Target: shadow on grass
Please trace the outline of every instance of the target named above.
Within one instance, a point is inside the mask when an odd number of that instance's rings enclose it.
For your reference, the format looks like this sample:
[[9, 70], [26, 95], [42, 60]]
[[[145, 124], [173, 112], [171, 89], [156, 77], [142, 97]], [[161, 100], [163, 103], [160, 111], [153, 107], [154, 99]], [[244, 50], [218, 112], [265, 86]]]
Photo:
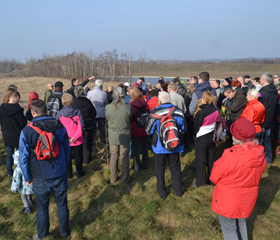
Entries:
[[[279, 189], [280, 183], [279, 177], [280, 175], [280, 168], [276, 166], [271, 166], [268, 170], [268, 176], [261, 179], [261, 181], [259, 185], [259, 193], [257, 201], [253, 212], [249, 218], [247, 223], [248, 227], [248, 233], [249, 239], [253, 239], [253, 236], [254, 226], [257, 219], [258, 215], [264, 215], [270, 207], [275, 197], [275, 196]], [[273, 230], [270, 231], [273, 232]]]

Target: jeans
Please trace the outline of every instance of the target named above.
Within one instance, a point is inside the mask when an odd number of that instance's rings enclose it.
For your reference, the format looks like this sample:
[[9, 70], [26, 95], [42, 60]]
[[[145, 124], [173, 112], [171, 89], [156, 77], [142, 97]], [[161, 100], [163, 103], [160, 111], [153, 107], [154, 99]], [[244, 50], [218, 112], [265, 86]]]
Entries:
[[[13, 159], [14, 149], [16, 148], [12, 147], [7, 147], [7, 157], [6, 162], [7, 174], [12, 176], [13, 174], [13, 167], [12, 169], [13, 163]], [[18, 148], [15, 149], [18, 150]]]
[[100, 134], [101, 142], [105, 144], [106, 143], [105, 138], [105, 118], [97, 118], [93, 120], [93, 144], [95, 145], [96, 140], [95, 142], [96, 126], [96, 122], [98, 125], [98, 129]]
[[272, 154], [271, 137], [271, 128], [262, 128], [262, 136], [260, 140], [260, 145], [264, 146], [266, 161], [271, 164], [272, 162]]
[[247, 228], [246, 223], [246, 219], [244, 218], [235, 219], [233, 218], [229, 218], [219, 215], [219, 218], [223, 234], [225, 240], [248, 240]]
[[70, 235], [69, 222], [69, 211], [67, 203], [67, 193], [68, 185], [67, 176], [65, 172], [63, 175], [57, 178], [53, 179], [43, 180], [45, 179], [39, 179], [34, 177], [33, 180], [34, 193], [36, 197], [37, 203], [37, 211], [36, 218], [38, 237], [41, 238], [49, 236], [49, 225], [50, 227], [49, 218], [49, 211], [48, 209], [49, 205], [49, 201], [51, 192], [52, 192], [57, 206], [57, 213], [59, 221], [59, 231], [62, 237], [62, 238], [66, 238]]

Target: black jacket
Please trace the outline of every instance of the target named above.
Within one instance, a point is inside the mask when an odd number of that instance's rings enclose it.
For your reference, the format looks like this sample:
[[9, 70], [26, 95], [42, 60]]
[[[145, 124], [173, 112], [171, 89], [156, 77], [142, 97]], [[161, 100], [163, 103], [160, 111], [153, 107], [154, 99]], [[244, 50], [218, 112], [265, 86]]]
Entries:
[[[76, 86], [74, 85], [73, 85], [65, 92], [70, 94], [74, 97], [72, 98], [76, 98], [75, 93], [74, 95], [74, 90]], [[90, 81], [87, 79], [80, 84], [77, 86], [82, 86], [83, 87]]]
[[19, 146], [19, 139], [21, 130], [24, 128], [27, 123], [27, 120], [23, 113], [24, 109], [20, 107], [20, 104], [3, 103], [0, 108], [0, 122], [5, 146], [10, 147], [14, 147], [18, 148]]
[[90, 100], [85, 97], [80, 97], [73, 99], [72, 105], [76, 107], [81, 110], [82, 116], [83, 116], [84, 126], [85, 129], [92, 128], [93, 126], [93, 120], [96, 116], [96, 110], [94, 106]]
[[247, 100], [244, 94], [244, 91], [240, 88], [236, 88], [235, 91], [235, 93], [233, 97], [227, 105], [227, 106], [226, 112], [227, 120], [231, 120], [231, 122], [235, 122], [240, 116], [244, 109], [247, 103]]
[[277, 101], [278, 97], [278, 93], [276, 87], [271, 83], [261, 88], [259, 92], [261, 95], [261, 97], [259, 97], [259, 101], [264, 105], [265, 109], [265, 120], [263, 124], [262, 125], [263, 128], [267, 128], [272, 127], [273, 123], [273, 120], [276, 108]]

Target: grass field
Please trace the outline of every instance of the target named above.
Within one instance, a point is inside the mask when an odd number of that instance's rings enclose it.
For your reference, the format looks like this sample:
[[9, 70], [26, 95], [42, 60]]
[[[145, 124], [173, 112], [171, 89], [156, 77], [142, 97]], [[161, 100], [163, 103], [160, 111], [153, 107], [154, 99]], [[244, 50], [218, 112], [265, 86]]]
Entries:
[[[112, 185], [109, 184], [109, 168], [105, 160], [94, 157], [94, 161], [85, 167], [86, 175], [79, 179], [75, 177], [69, 181], [68, 200], [70, 215], [71, 239], [77, 240], [82, 239], [141, 239], [175, 240], [179, 239], [202, 240], [223, 239], [222, 233], [217, 214], [212, 211], [210, 207], [213, 187], [209, 186], [193, 189], [191, 185], [195, 180], [195, 174], [188, 169], [193, 165], [194, 155], [193, 144], [190, 151], [181, 156], [181, 164], [185, 193], [181, 198], [177, 197], [172, 188], [169, 168], [166, 169], [166, 185], [170, 193], [166, 200], [163, 200], [157, 195], [153, 153], [149, 152], [149, 162], [148, 169], [139, 172], [131, 171], [132, 183], [126, 185], [119, 181]], [[280, 183], [280, 158], [276, 157], [271, 167], [267, 167], [261, 180], [259, 196], [254, 211], [247, 221], [249, 239], [259, 240], [280, 239], [280, 193], [279, 189]], [[30, 216], [24, 216], [22, 212], [24, 208], [19, 193], [10, 192], [11, 178], [6, 177], [6, 149], [0, 137], [0, 239], [30, 239], [32, 234], [36, 233], [36, 208]], [[57, 80], [30, 78], [26, 79], [1, 79], [2, 88], [0, 94], [4, 93], [9, 84], [16, 84], [22, 95], [21, 106], [27, 106], [28, 91], [37, 91], [40, 97], [48, 81], [53, 82]], [[56, 206], [53, 198], [51, 198], [49, 210], [50, 216], [50, 229], [51, 235], [48, 239], [59, 239], [58, 220], [56, 213]], [[217, 159], [222, 153], [222, 149], [228, 147], [228, 142], [224, 142], [219, 147], [216, 155]], [[66, 86], [68, 80], [63, 80]]]

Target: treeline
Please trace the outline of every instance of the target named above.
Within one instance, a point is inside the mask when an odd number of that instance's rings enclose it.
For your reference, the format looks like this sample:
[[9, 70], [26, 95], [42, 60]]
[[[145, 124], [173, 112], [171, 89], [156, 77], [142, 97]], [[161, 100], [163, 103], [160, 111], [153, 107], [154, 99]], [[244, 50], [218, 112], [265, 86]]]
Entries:
[[93, 75], [97, 77], [107, 78], [107, 80], [115, 80], [116, 77], [122, 76], [128, 78], [134, 75], [144, 75], [146, 70], [150, 69], [157, 66], [183, 65], [202, 64], [227, 64], [238, 63], [261, 64], [280, 64], [280, 58], [258, 59], [254, 59], [250, 58], [246, 59], [220, 60], [196, 61], [164, 60], [161, 59], [157, 60], [153, 60], [146, 57], [145, 51], [144, 50], [135, 61], [135, 57], [130, 53], [122, 53], [119, 55], [116, 50], [111, 51], [107, 51], [98, 55], [94, 54], [92, 50], [85, 52], [75, 52], [65, 55], [59, 55], [51, 56], [45, 53], [39, 60], [32, 57], [26, 60], [25, 64], [15, 60], [4, 59], [0, 61], [0, 73], [9, 73], [13, 72], [14, 75], [22, 75], [27, 77], [34, 76], [38, 76], [62, 78], [80, 77], [85, 78]]

